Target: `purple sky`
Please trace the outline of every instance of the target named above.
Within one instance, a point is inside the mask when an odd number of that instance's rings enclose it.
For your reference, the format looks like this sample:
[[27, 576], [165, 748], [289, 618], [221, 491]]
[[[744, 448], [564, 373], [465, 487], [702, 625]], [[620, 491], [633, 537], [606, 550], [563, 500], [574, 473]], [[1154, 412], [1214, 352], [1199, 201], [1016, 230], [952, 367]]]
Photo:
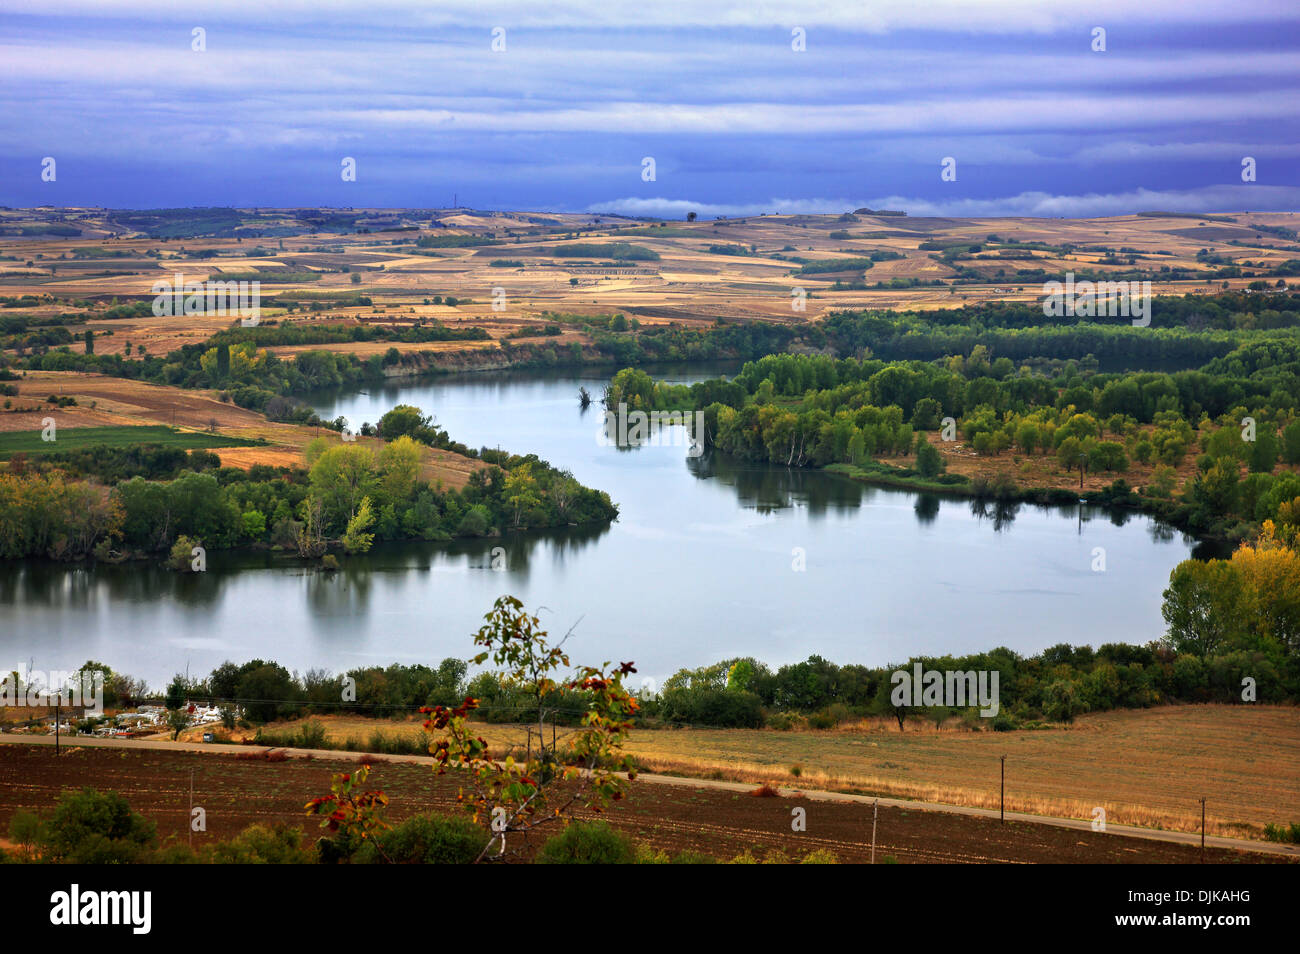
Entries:
[[[212, 206], [443, 206], [559, 210], [674, 216], [901, 206], [913, 214], [1084, 216], [1155, 210], [1300, 210], [1300, 1], [1055, 2], [1051, 0], [672, 3], [617, 0], [562, 2], [330, 2], [172, 4], [162, 0], [40, 3], [0, 1], [0, 205]], [[1257, 182], [1242, 182], [1242, 159], [1256, 159]], [[56, 158], [57, 181], [42, 182], [41, 161]], [[956, 182], [939, 177], [943, 158], [956, 158]], [[356, 182], [339, 176], [344, 156], [356, 159]], [[1096, 27], [1105, 29], [1106, 52], [1092, 50]], [[645, 156], [655, 159], [654, 181], [641, 177]], [[504, 50], [492, 49], [494, 28], [504, 30]], [[206, 49], [193, 50], [195, 28], [203, 29]], [[795, 30], [802, 30], [805, 50], [793, 50]]]

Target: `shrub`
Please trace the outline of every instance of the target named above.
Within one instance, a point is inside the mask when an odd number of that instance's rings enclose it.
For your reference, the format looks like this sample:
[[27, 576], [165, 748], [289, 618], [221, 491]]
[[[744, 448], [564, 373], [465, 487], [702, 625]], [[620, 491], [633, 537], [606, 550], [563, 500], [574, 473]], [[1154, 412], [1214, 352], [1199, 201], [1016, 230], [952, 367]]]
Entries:
[[544, 864], [629, 864], [634, 862], [636, 854], [632, 840], [611, 828], [603, 821], [589, 822], [573, 822], [562, 832], [547, 841], [538, 853], [537, 862]]
[[670, 864], [717, 864], [717, 859], [708, 855], [687, 849], [671, 857]]
[[326, 726], [318, 720], [312, 719], [299, 726], [295, 741], [298, 748], [323, 748], [326, 744]]
[[113, 791], [101, 792], [86, 786], [79, 791], [65, 793], [60, 799], [43, 833], [43, 846], [53, 859], [71, 863], [94, 864], [135, 862], [156, 841], [156, 825], [130, 809], [125, 798]]
[[302, 846], [302, 834], [299, 829], [286, 825], [270, 827], [262, 825], [251, 825], [230, 840], [215, 844], [209, 849], [207, 862], [221, 864], [299, 864], [312, 863], [315, 859], [314, 854]]
[[798, 727], [801, 721], [796, 715], [784, 711], [771, 714], [767, 719], [766, 724], [768, 728], [781, 731], [791, 731]]
[[480, 505], [476, 505], [466, 512], [459, 524], [457, 530], [457, 535], [464, 536], [480, 537], [485, 535], [490, 528], [490, 519], [485, 508]]
[[194, 549], [200, 546], [199, 542], [185, 535], [180, 535], [172, 547], [169, 554], [168, 565], [173, 569], [178, 571], [187, 572], [192, 569], [195, 556]]
[[386, 857], [394, 863], [411, 864], [473, 864], [487, 845], [489, 837], [486, 831], [467, 817], [445, 816], [430, 813], [413, 816], [397, 826], [380, 834], [376, 843], [363, 842], [352, 858], [353, 863], [364, 864], [383, 863]]
[[837, 856], [828, 849], [817, 849], [810, 852], [802, 858], [801, 864], [839, 864]]
[[1294, 843], [1300, 843], [1300, 823], [1293, 823], [1289, 825], [1275, 825], [1271, 823], [1265, 825], [1264, 833], [1267, 840], [1275, 842]]

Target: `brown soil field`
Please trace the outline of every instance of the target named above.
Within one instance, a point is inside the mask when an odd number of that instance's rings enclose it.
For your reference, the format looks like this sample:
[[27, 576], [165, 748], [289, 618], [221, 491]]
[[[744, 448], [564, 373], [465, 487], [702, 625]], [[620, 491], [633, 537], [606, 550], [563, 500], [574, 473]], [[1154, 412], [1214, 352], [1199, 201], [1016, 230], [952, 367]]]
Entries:
[[[331, 775], [361, 761], [292, 758], [277, 763], [249, 756], [138, 749], [74, 748], [56, 757], [51, 746], [0, 745], [0, 831], [17, 810], [49, 812], [61, 792], [86, 785], [121, 793], [135, 809], [157, 824], [160, 837], [184, 842], [188, 838], [191, 778], [195, 804], [206, 809], [207, 831], [193, 835], [196, 848], [206, 839], [229, 838], [251, 823], [301, 825], [306, 841], [319, 836], [318, 824], [305, 818], [302, 807], [311, 798], [328, 792]], [[759, 859], [778, 853], [795, 860], [816, 849], [830, 849], [841, 862], [865, 862], [871, 857], [872, 805], [801, 800], [797, 797], [753, 797], [749, 794], [708, 788], [633, 782], [630, 795], [605, 813], [608, 821], [640, 842], [671, 853], [689, 849], [726, 860], [747, 851]], [[877, 824], [877, 860], [916, 863], [1036, 862], [1043, 863], [1194, 863], [1200, 860], [1200, 848], [1028, 823], [886, 807], [880, 808]], [[387, 817], [394, 822], [421, 811], [457, 812], [455, 777], [436, 777], [427, 765], [384, 761], [375, 758], [368, 786], [381, 789], [391, 798]], [[1208, 847], [1204, 860], [1214, 863], [1256, 863], [1286, 859]], [[798, 806], [807, 810], [807, 831], [791, 832], [791, 808]]]
[[[1286, 706], [1230, 707], [1198, 705], [1088, 714], [1068, 727], [1000, 733], [963, 730], [910, 720], [901, 734], [892, 720], [871, 720], [825, 731], [706, 729], [633, 730], [627, 748], [645, 770], [659, 773], [850, 792], [986, 808], [998, 808], [1000, 755], [1007, 755], [1007, 809], [1032, 814], [1091, 819], [1094, 807], [1103, 807], [1110, 823], [1180, 831], [1200, 830], [1199, 798], [1208, 798], [1207, 832], [1231, 837], [1262, 838], [1264, 825], [1300, 821], [1300, 710]], [[331, 741], [369, 745], [375, 733], [409, 739], [423, 738], [418, 722], [317, 715]], [[476, 723], [475, 730], [500, 752], [525, 744], [522, 727]], [[251, 739], [251, 732], [218, 733], [235, 741]], [[198, 742], [202, 730], [190, 730], [181, 738]], [[283, 723], [269, 728], [293, 731], [296, 723]]]

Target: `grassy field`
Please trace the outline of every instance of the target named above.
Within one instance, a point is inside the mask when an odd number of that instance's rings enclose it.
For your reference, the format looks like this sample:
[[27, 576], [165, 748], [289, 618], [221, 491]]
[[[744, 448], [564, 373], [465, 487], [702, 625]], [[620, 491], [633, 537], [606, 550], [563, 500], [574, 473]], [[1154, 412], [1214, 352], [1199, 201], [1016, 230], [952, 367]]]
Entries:
[[6, 459], [15, 453], [40, 454], [73, 451], [95, 446], [128, 447], [149, 443], [185, 449], [221, 447], [252, 447], [261, 445], [260, 441], [189, 431], [181, 431], [162, 425], [126, 426], [58, 428], [55, 441], [43, 441], [40, 431], [14, 431], [0, 433], [0, 459]]
[[[628, 748], [646, 771], [759, 783], [766, 782], [990, 808], [998, 807], [1000, 756], [1007, 755], [1007, 810], [1091, 820], [1094, 808], [1104, 807], [1108, 822], [1184, 831], [1199, 829], [1201, 796], [1207, 798], [1207, 832], [1236, 837], [1261, 837], [1264, 824], [1300, 821], [1300, 711], [1286, 706], [1226, 707], [1205, 705], [1092, 714], [1060, 729], [1000, 733], [953, 730], [912, 723], [901, 734], [893, 722], [873, 721], [826, 731], [797, 731], [716, 729], [634, 730]], [[318, 716], [332, 745], [351, 741], [360, 752], [380, 749], [376, 734], [416, 741], [422, 735], [418, 723], [347, 716]], [[500, 753], [525, 741], [521, 727], [478, 724], [475, 729]], [[286, 722], [274, 729], [292, 731], [299, 724]]]

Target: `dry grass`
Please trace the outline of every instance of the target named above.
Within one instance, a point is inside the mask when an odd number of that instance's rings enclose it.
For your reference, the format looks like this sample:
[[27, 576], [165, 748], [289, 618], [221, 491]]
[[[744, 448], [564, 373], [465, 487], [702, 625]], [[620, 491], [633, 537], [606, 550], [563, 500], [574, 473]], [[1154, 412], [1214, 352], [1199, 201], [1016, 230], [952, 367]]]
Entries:
[[1300, 713], [1292, 706], [1184, 706], [1089, 715], [1070, 728], [1006, 733], [942, 731], [913, 723], [902, 733], [881, 723], [822, 732], [698, 729], [634, 733], [629, 748], [646, 770], [728, 778], [746, 782], [796, 784], [790, 767], [801, 766], [797, 783], [811, 788], [854, 791], [962, 805], [997, 808], [1000, 755], [1007, 755], [1007, 806], [1010, 810], [1087, 819], [1101, 805], [1112, 823], [1182, 830], [1199, 828], [1199, 798], [1208, 798], [1208, 831], [1226, 835], [1259, 835], [1264, 823], [1300, 820]]

